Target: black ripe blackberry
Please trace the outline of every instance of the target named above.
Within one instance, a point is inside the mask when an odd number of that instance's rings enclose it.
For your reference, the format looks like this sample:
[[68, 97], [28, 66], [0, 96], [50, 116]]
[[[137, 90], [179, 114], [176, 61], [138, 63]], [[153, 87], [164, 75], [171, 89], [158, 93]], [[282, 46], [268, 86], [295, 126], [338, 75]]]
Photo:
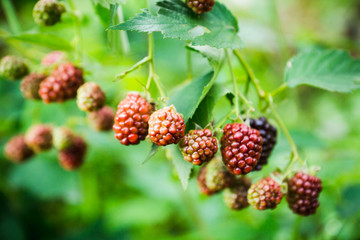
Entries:
[[267, 165], [268, 159], [276, 143], [277, 139], [277, 130], [274, 126], [269, 123], [265, 117], [261, 117], [258, 119], [250, 119], [250, 126], [253, 128], [258, 130], [263, 140], [262, 151], [260, 158], [257, 165], [256, 164], [255, 170], [261, 170], [263, 165]]

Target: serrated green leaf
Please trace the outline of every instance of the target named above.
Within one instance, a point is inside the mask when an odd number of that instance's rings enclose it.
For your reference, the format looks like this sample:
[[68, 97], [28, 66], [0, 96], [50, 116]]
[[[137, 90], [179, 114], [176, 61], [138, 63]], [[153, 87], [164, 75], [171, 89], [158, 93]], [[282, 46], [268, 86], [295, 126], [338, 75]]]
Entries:
[[351, 56], [347, 52], [340, 50], [312, 50], [297, 55], [288, 62], [285, 71], [285, 80], [289, 87], [295, 87], [299, 85], [308, 85], [330, 91], [341, 92], [350, 92], [353, 90], [360, 88], [360, 60], [351, 58]]
[[196, 46], [188, 45], [187, 47], [188, 49], [201, 54], [203, 57], [207, 58], [209, 63], [214, 69], [222, 63], [223, 59], [225, 54], [224, 49], [218, 49], [213, 47], [205, 46]]
[[173, 145], [169, 146], [169, 149], [174, 166], [179, 178], [183, 188], [185, 190], [187, 189], [190, 176], [193, 165], [190, 163], [184, 160], [182, 153], [180, 151], [179, 147], [176, 145]]
[[214, 84], [206, 96], [201, 102], [191, 120], [202, 127], [205, 127], [213, 118], [213, 110], [217, 101], [222, 97], [231, 92], [222, 85], [218, 84]]
[[38, 33], [24, 33], [22, 34], [16, 35], [6, 38], [9, 40], [17, 40], [33, 44], [42, 46], [47, 47], [54, 50], [60, 50], [69, 51], [73, 49], [73, 48], [69, 41], [59, 36], [54, 34]]
[[151, 149], [146, 158], [141, 164], [141, 166], [143, 165], [149, 160], [158, 152], [159, 148], [159, 146], [153, 143]]
[[139, 14], [126, 22], [109, 28], [112, 30], [128, 30], [144, 32], [161, 32], [165, 38], [177, 38], [184, 40], [191, 41], [192, 45], [201, 46], [207, 45], [217, 48], [239, 48], [241, 45], [241, 41], [237, 34], [238, 30], [238, 26], [236, 18], [231, 13], [223, 4], [217, 2], [211, 12], [200, 15], [195, 14], [192, 10], [187, 7], [185, 3], [179, 0], [173, 0], [171, 1], [162, 1], [157, 3], [159, 10], [156, 16], [151, 14], [149, 10], [145, 9]]
[[199, 78], [194, 80], [190, 83], [182, 88], [182, 89], [178, 91], [169, 99], [168, 104], [173, 104], [176, 108], [176, 110], [182, 114], [184, 119], [185, 123], [192, 117], [195, 111], [208, 92], [212, 86], [216, 77], [213, 71], [206, 74]]

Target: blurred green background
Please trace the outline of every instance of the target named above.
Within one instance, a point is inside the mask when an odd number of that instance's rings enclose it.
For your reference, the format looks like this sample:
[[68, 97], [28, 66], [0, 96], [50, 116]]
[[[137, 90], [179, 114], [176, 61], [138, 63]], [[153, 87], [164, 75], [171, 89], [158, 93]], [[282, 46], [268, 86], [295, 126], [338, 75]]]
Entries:
[[[89, 128], [84, 113], [78, 110], [74, 100], [61, 104], [46, 105], [40, 102], [24, 100], [19, 90], [19, 83], [1, 80], [0, 88], [0, 239], [224, 239], [360, 239], [360, 140], [360, 95], [359, 91], [349, 94], [332, 93], [308, 87], [287, 90], [275, 98], [279, 111], [309, 165], [322, 166], [318, 176], [322, 179], [324, 189], [320, 196], [320, 206], [316, 215], [304, 218], [295, 215], [288, 209], [285, 198], [276, 210], [261, 212], [249, 208], [239, 212], [229, 210], [223, 203], [221, 194], [211, 197], [200, 196], [196, 181], [196, 171], [190, 182], [188, 190], [184, 192], [170, 161], [166, 159], [164, 149], [140, 168], [152, 145], [146, 141], [137, 146], [124, 147], [114, 138], [112, 132], [104, 133], [95, 132]], [[51, 41], [24, 41], [13, 36], [24, 33], [55, 34], [71, 43], [74, 49], [65, 49], [73, 60], [84, 68], [86, 80], [97, 82], [107, 94], [107, 103], [115, 109], [118, 102], [130, 91], [143, 91], [140, 82], [145, 83], [147, 79], [147, 66], [121, 81], [115, 82], [113, 77], [147, 55], [147, 34], [128, 32], [130, 52], [126, 54], [126, 43], [119, 32], [104, 31], [109, 26], [107, 9], [89, 0], [77, 0], [65, 1], [68, 13], [64, 14], [61, 23], [51, 27], [37, 27], [32, 18], [32, 10], [35, 0], [2, 0], [0, 15], [0, 56], [14, 54], [27, 58], [33, 71], [37, 70], [42, 57], [48, 52], [64, 46], [55, 39]], [[315, 47], [343, 48], [358, 56], [360, 52], [360, 2], [356, 0], [331, 1], [327, 0], [221, 0], [238, 19], [245, 55], [266, 90], [272, 90], [281, 85], [285, 63], [291, 56], [304, 49]], [[85, 138], [89, 146], [85, 164], [79, 171], [69, 172], [62, 169], [58, 164], [55, 150], [38, 155], [25, 164], [16, 165], [6, 160], [3, 154], [3, 147], [6, 141], [15, 134], [24, 133], [28, 127], [36, 123], [50, 123], [56, 126], [66, 125]], [[169, 95], [185, 82], [187, 69], [185, 42], [172, 39], [162, 39], [161, 34], [155, 34], [155, 69]], [[290, 147], [280, 131], [279, 140], [267, 166], [260, 172], [249, 174], [253, 182], [286, 165], [289, 159]], [[144, 0], [128, 1], [122, 7], [124, 18], [128, 19], [147, 6]], [[210, 70], [207, 60], [193, 52], [193, 74], [196, 78]], [[215, 120], [219, 120], [231, 107], [224, 96], [216, 105]], [[216, 82], [225, 84], [231, 81], [228, 68], [224, 67]], [[246, 76], [235, 60], [235, 69], [240, 82], [245, 82]], [[4, 2], [13, 2], [16, 15], [12, 15], [4, 8]]]

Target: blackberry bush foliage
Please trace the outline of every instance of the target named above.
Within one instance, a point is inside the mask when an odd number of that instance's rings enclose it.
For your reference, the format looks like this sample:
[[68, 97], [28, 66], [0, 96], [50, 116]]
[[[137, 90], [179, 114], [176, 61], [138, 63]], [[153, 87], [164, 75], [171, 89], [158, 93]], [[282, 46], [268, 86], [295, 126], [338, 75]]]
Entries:
[[[35, 111], [26, 112], [23, 118], [29, 121], [43, 117], [42, 113], [48, 111], [55, 116], [67, 115], [55, 121], [64, 121], [72, 127], [86, 131], [90, 127], [100, 132], [89, 131], [84, 139], [65, 127], [53, 128], [47, 125], [31, 126], [24, 135], [15, 136], [5, 145], [4, 152], [6, 157], [15, 162], [22, 162], [53, 147], [56, 149], [59, 163], [66, 170], [78, 169], [84, 162], [87, 150], [96, 144], [100, 148], [109, 146], [123, 150], [128, 145], [140, 145], [129, 149], [151, 149], [144, 162], [159, 152], [167, 151], [166, 157], [170, 158], [184, 189], [188, 186], [192, 172], [196, 176], [201, 193], [210, 196], [223, 191], [223, 200], [230, 209], [237, 210], [244, 209], [250, 205], [257, 210], [275, 209], [285, 195], [289, 208], [296, 214], [307, 216], [315, 213], [319, 206], [319, 195], [322, 189], [321, 179], [303, 172], [308, 170], [286, 125], [276, 106], [279, 92], [302, 85], [307, 85], [331, 91], [350, 92], [360, 88], [358, 81], [360, 74], [359, 61], [352, 58], [344, 51], [317, 49], [301, 52], [286, 64], [284, 83], [271, 92], [266, 91], [241, 50], [242, 43], [237, 20], [226, 5], [212, 0], [156, 0], [157, 13], [147, 9], [119, 24], [115, 24], [114, 18], [121, 18], [121, 12], [128, 5], [119, 6], [119, 1], [94, 1], [95, 10], [111, 35], [115, 31], [135, 31], [147, 33], [147, 55], [125, 70], [132, 58], [146, 52], [141, 49], [124, 57], [116, 48], [122, 45], [124, 53], [128, 53], [126, 34], [118, 34], [108, 40], [117, 57], [103, 54], [100, 62], [93, 54], [103, 49], [91, 46], [91, 52], [81, 44], [96, 41], [95, 37], [85, 35], [81, 27], [89, 23], [91, 18], [82, 15], [81, 9], [76, 9], [75, 4], [62, 3], [55, 0], [39, 0], [33, 8], [34, 21], [41, 26], [52, 26], [60, 21], [66, 5], [72, 19], [64, 18], [64, 23], [52, 28], [38, 27], [35, 34], [30, 32], [5, 35], [6, 40], [14, 39], [56, 50], [48, 54], [41, 60], [43, 48], [38, 49], [39, 55], [24, 51], [24, 55], [31, 57], [30, 62], [14, 56], [3, 57], [0, 64], [1, 78], [15, 80], [23, 78], [20, 89], [25, 99], [41, 99], [43, 102], [20, 104], [34, 106]], [[180, 39], [186, 43], [187, 59], [187, 80], [181, 84], [179, 76], [184, 76], [174, 69], [178, 62], [171, 62], [168, 67], [160, 66], [164, 59], [155, 62], [154, 31], [164, 38]], [[290, 146], [286, 149], [288, 158], [280, 167], [269, 164], [268, 168], [281, 168], [276, 176], [268, 177], [262, 170], [276, 146], [278, 131], [285, 136]], [[196, 54], [208, 60], [209, 66], [193, 73], [192, 56]], [[117, 144], [98, 144], [98, 140], [85, 142], [93, 136], [108, 136], [104, 132], [113, 129], [111, 140]], [[126, 59], [126, 64], [106, 68], [102, 65], [115, 60]], [[69, 32], [62, 29], [73, 22], [75, 36], [71, 37]], [[139, 69], [149, 71], [144, 80], [143, 72], [132, 78], [128, 77]], [[178, 51], [171, 51], [171, 57], [179, 61]], [[83, 74], [99, 83], [85, 82]], [[71, 99], [77, 100], [49, 106], [42, 103], [62, 103]], [[119, 69], [124, 69], [112, 77], [107, 77]], [[36, 71], [29, 74], [30, 70], [26, 62]], [[203, 72], [208, 68], [208, 73], [198, 76], [199, 72]], [[107, 137], [99, 137], [99, 141], [107, 141]], [[57, 35], [66, 31], [66, 38]], [[103, 83], [111, 87], [102, 89]], [[18, 124], [19, 128], [31, 124]], [[112, 164], [110, 160], [105, 158], [106, 164]], [[126, 97], [119, 102], [120, 95]], [[122, 80], [119, 86], [115, 80]], [[16, 84], [8, 81], [3, 84]], [[140, 92], [129, 92], [136, 89]], [[267, 87], [271, 88], [275, 81]], [[166, 76], [170, 71], [171, 77]]]

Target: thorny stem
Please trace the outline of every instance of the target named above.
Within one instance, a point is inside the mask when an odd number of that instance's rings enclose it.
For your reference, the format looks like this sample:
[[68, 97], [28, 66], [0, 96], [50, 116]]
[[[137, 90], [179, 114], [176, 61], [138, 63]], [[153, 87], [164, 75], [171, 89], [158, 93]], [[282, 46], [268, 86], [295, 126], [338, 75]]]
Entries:
[[262, 89], [260, 85], [259, 81], [256, 77], [253, 71], [248, 64], [244, 58], [241, 53], [238, 49], [235, 49], [233, 52], [237, 57], [239, 61], [246, 71], [251, 81], [254, 85], [258, 94], [261, 99], [265, 98], [265, 93]]
[[226, 55], [228, 63], [230, 70], [233, 83], [234, 94], [235, 98], [235, 110], [236, 116], [239, 120], [240, 117], [239, 104], [239, 99], [238, 99], [240, 91], [239, 93], [236, 80], [236, 78], [231, 61], [230, 54], [229, 55], [229, 50], [226, 50]]

